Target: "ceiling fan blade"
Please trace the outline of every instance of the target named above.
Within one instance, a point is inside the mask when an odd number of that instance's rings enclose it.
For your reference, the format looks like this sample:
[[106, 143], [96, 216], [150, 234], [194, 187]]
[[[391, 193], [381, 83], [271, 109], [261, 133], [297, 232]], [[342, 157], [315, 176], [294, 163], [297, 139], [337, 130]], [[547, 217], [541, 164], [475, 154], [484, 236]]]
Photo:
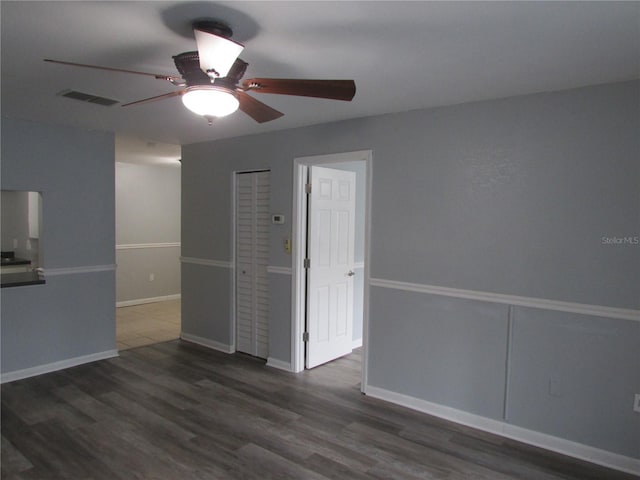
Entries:
[[186, 89], [168, 93], [132, 102], [122, 105], [122, 107], [125, 107], [134, 105], [138, 105], [164, 99], [182, 95], [186, 92]]
[[236, 92], [239, 102], [239, 109], [259, 123], [264, 123], [282, 117], [284, 114], [255, 99], [249, 95], [242, 91], [238, 91]]
[[52, 63], [72, 66], [79, 67], [90, 68], [108, 71], [150, 76], [158, 79], [171, 81], [174, 80], [181, 80], [181, 77], [159, 74], [149, 73], [117, 68], [100, 66], [76, 63], [72, 62], [62, 61], [50, 59], [45, 59], [43, 61]]
[[254, 78], [243, 81], [243, 86], [246, 90], [250, 90], [259, 93], [265, 93], [289, 95], [312, 97], [351, 101], [355, 94], [356, 90], [355, 82], [352, 80], [322, 80], [288, 79]]

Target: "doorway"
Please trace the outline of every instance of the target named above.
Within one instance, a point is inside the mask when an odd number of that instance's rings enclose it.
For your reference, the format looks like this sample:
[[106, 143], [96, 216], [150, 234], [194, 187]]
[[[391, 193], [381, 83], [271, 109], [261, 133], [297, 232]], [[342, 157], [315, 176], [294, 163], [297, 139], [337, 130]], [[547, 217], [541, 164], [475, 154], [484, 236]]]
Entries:
[[117, 266], [115, 274], [116, 305], [116, 342], [119, 350], [178, 339], [181, 332], [181, 178], [180, 145], [148, 143], [144, 140], [116, 135], [115, 146], [115, 262]]
[[[369, 231], [371, 167], [372, 151], [358, 151], [332, 155], [297, 158], [294, 162], [294, 197], [292, 227], [293, 259], [292, 282], [292, 370], [298, 372], [307, 368], [307, 347], [309, 346], [307, 325], [309, 301], [309, 284], [306, 279], [308, 271], [305, 264], [309, 246], [307, 228], [310, 217], [308, 212], [309, 204], [306, 183], [312, 167], [322, 166], [334, 170], [359, 170], [358, 176], [359, 180], [356, 191], [360, 191], [360, 203], [356, 206], [358, 210], [356, 244], [353, 263], [354, 297], [361, 299], [354, 303], [354, 336], [351, 347], [356, 348], [363, 345], [362, 360], [363, 385], [366, 378], [366, 363], [368, 284]], [[350, 269], [342, 273], [349, 275]], [[308, 325], [312, 330], [315, 325]]]

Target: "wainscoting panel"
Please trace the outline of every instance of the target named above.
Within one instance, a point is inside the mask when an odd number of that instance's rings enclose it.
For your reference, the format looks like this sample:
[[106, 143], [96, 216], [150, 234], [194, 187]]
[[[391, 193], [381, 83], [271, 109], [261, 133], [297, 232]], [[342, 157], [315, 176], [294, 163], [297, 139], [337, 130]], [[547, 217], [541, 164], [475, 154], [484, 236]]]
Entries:
[[209, 342], [209, 346], [214, 345], [224, 348], [235, 348], [235, 341], [232, 327], [233, 323], [231, 310], [232, 300], [232, 287], [233, 270], [230, 263], [223, 265], [212, 265], [205, 262], [186, 261], [182, 260], [182, 314], [181, 318], [182, 338], [197, 339], [200, 343]]
[[507, 353], [508, 307], [479, 301], [373, 287], [370, 296], [368, 384], [494, 419], [502, 419], [505, 387], [505, 361]]
[[131, 305], [139, 303], [144, 303], [147, 299], [173, 297], [181, 293], [180, 268], [180, 243], [160, 243], [154, 244], [119, 245], [116, 248], [116, 260], [117, 264], [116, 281], [116, 299], [118, 305]]
[[376, 279], [371, 279], [368, 358], [370, 370], [364, 392], [436, 415], [625, 471], [631, 471], [640, 464], [640, 416], [632, 410], [634, 396], [640, 389], [638, 346], [640, 342], [640, 324], [637, 310], [633, 310], [468, 291]]

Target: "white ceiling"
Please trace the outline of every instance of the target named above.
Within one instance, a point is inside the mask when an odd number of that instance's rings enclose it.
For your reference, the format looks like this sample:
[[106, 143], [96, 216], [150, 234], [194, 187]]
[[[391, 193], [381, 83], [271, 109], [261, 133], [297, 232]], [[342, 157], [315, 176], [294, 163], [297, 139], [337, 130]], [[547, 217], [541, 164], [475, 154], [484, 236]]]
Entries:
[[[640, 2], [227, 2], [1, 1], [2, 116], [112, 131], [156, 142], [184, 144], [393, 112], [638, 78], [640, 74]], [[260, 126], [240, 111], [209, 126], [205, 120], [184, 109], [178, 97], [143, 105], [102, 107], [56, 96], [66, 88], [111, 98], [124, 103], [176, 90], [170, 83], [147, 77], [43, 63], [45, 58], [176, 75], [171, 55], [196, 49], [190, 27], [193, 19], [212, 18], [226, 20], [234, 30], [234, 39], [246, 45], [241, 58], [250, 63], [245, 79], [253, 77], [354, 79], [358, 88], [353, 102], [345, 102], [252, 93], [256, 98], [285, 113], [285, 117]]]

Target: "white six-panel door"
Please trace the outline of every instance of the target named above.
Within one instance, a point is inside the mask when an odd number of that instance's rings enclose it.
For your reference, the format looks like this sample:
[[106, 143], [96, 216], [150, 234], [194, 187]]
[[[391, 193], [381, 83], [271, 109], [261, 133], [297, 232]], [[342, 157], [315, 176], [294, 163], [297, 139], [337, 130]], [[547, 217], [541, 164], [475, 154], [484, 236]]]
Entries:
[[269, 297], [267, 271], [269, 248], [269, 216], [270, 172], [252, 172], [236, 174], [236, 325], [236, 350], [262, 358], [268, 358], [268, 333]]
[[309, 222], [308, 239], [309, 264], [308, 275], [307, 320], [308, 341], [306, 351], [306, 367], [311, 368], [347, 354], [352, 351], [355, 220], [355, 173], [316, 166], [312, 166], [309, 171], [311, 187], [309, 198], [308, 218]]

